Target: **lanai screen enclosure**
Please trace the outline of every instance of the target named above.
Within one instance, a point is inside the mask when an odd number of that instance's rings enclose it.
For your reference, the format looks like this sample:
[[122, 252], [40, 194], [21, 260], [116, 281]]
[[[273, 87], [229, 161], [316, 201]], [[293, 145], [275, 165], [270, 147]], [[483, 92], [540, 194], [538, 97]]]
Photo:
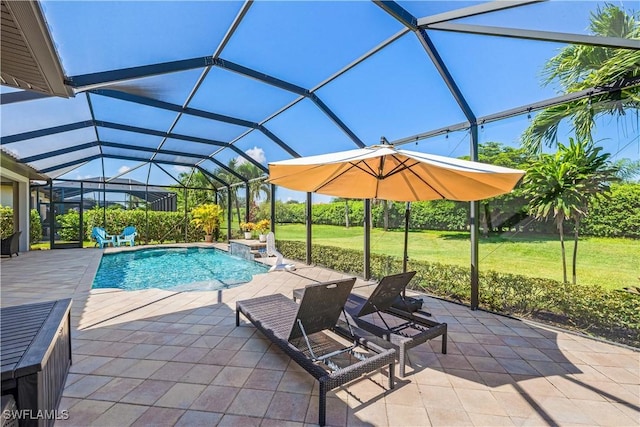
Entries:
[[[237, 165], [251, 164], [266, 177], [269, 162], [375, 145], [383, 135], [392, 144], [422, 152], [477, 160], [479, 143], [493, 140], [517, 147], [523, 132], [542, 109], [588, 98], [594, 111], [613, 102], [636, 105], [640, 78], [637, 72], [571, 93], [559, 82], [541, 85], [543, 64], [567, 46], [587, 46], [637, 54], [640, 43], [626, 34], [594, 34], [589, 17], [607, 4], [595, 1], [401, 1], [309, 2], [160, 1], [156, 2], [2, 1], [2, 150], [53, 180], [84, 181], [90, 176], [106, 184], [114, 179], [131, 179], [148, 186], [186, 185], [181, 177], [199, 171], [217, 191], [247, 185], [256, 176], [245, 176]], [[637, 115], [613, 119], [597, 116], [594, 140], [615, 137], [614, 156], [637, 158]], [[472, 203], [470, 220], [472, 288], [477, 291], [472, 305], [477, 306], [478, 230], [477, 204]], [[637, 2], [616, 2], [617, 6], [637, 17]], [[272, 200], [297, 196], [272, 187]], [[557, 137], [571, 135], [571, 123], [562, 121]]]

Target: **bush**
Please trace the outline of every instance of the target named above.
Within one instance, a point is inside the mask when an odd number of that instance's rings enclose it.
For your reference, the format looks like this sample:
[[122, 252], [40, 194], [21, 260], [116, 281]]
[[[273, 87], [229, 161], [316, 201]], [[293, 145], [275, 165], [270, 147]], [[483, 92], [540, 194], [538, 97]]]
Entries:
[[42, 239], [43, 234], [41, 218], [39, 212], [35, 209], [30, 210], [30, 243], [33, 244], [39, 243]]
[[[479, 303], [482, 308], [500, 313], [532, 318], [543, 321], [552, 321], [562, 325], [640, 348], [640, 296], [622, 291], [609, 291], [597, 286], [564, 285], [554, 280], [488, 271], [480, 273]], [[449, 265], [409, 260], [407, 269], [417, 271], [416, 275], [410, 284], [411, 288], [420, 290], [432, 295], [463, 303], [470, 303], [470, 274], [467, 268]], [[312, 259], [314, 263], [349, 274], [363, 275], [363, 251], [335, 247], [312, 245]], [[402, 259], [371, 253], [371, 272], [373, 277], [379, 278], [402, 271]], [[304, 242], [278, 240], [276, 245], [286, 258], [306, 260], [306, 246]]]
[[4, 239], [9, 236], [13, 233], [13, 209], [10, 207], [0, 206], [0, 237]]

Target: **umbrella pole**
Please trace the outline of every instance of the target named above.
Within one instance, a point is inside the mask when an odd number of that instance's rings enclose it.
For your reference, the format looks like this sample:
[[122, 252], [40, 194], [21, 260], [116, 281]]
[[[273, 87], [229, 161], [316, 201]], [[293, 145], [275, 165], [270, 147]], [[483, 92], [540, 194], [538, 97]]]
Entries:
[[[410, 213], [410, 202], [407, 202], [405, 210], [405, 219], [404, 240], [403, 263], [403, 273], [407, 272], [408, 250], [408, 233]], [[403, 289], [403, 299], [406, 295], [406, 289]]]

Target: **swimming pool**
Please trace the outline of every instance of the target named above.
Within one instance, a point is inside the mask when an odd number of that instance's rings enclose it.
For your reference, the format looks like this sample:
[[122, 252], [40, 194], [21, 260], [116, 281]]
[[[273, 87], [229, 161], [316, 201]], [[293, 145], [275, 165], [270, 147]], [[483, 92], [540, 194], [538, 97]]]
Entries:
[[269, 267], [228, 254], [220, 250], [211, 248], [158, 248], [122, 252], [113, 254], [104, 254], [93, 282], [93, 288], [117, 288], [125, 290], [137, 290], [155, 288], [179, 291], [216, 290], [236, 286], [250, 281], [254, 274], [266, 273]]

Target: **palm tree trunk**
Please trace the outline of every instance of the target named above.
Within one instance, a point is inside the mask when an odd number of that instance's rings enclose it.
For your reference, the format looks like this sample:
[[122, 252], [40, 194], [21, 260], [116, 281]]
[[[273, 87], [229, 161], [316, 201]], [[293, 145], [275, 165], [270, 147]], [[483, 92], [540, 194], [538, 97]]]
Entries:
[[558, 228], [560, 237], [561, 249], [562, 258], [563, 274], [563, 282], [564, 284], [568, 283], [567, 276], [566, 253], [564, 239], [563, 225], [563, 221], [559, 221], [561, 222], [558, 222]]
[[574, 245], [572, 265], [572, 283], [575, 285], [577, 282], [577, 254], [578, 246], [579, 232], [579, 228], [580, 218], [575, 218], [574, 239]]

